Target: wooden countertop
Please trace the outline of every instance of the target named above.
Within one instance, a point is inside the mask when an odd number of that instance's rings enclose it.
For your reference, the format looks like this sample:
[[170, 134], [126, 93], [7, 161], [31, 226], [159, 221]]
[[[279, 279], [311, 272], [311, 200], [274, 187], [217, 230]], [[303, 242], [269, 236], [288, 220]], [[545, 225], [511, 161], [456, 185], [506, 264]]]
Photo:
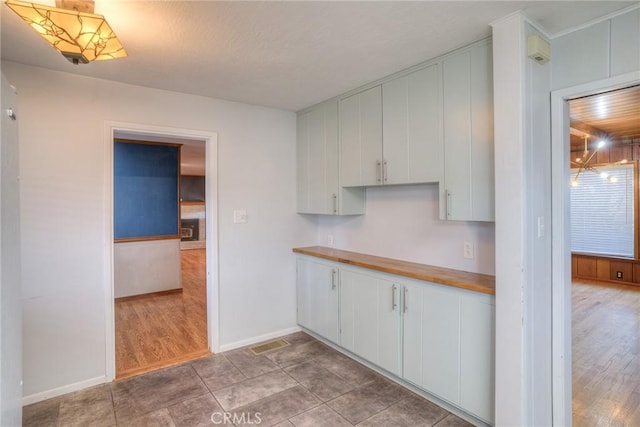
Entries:
[[487, 294], [495, 295], [495, 277], [493, 276], [468, 272], [387, 258], [319, 246], [294, 248], [293, 252], [307, 255], [379, 271], [451, 286]]

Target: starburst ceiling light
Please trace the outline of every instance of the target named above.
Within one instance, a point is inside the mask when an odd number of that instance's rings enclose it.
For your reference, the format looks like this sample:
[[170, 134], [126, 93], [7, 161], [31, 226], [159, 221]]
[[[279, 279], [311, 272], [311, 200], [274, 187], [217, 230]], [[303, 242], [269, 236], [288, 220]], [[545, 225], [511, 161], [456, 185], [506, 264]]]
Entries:
[[[599, 175], [603, 178], [611, 182], [617, 182], [617, 178], [609, 175], [605, 172], [600, 173], [592, 164], [592, 161], [595, 157], [597, 152], [601, 149], [606, 146], [607, 142], [604, 140], [600, 140], [593, 151], [589, 153], [588, 146], [589, 134], [583, 134], [584, 142], [584, 147], [583, 156], [574, 160], [576, 161], [571, 161], [572, 166], [579, 169], [576, 175], [572, 180], [570, 184], [573, 188], [579, 185], [578, 178], [583, 171], [587, 171], [595, 173]], [[613, 163], [617, 165], [628, 163], [627, 158], [623, 160]]]
[[6, 5], [22, 18], [33, 29], [52, 46], [71, 62], [75, 64], [85, 64], [95, 60], [102, 60], [113, 59], [127, 56], [126, 52], [115, 34], [103, 16], [94, 14], [94, 0], [56, 0], [56, 7], [13, 0], [7, 0]]

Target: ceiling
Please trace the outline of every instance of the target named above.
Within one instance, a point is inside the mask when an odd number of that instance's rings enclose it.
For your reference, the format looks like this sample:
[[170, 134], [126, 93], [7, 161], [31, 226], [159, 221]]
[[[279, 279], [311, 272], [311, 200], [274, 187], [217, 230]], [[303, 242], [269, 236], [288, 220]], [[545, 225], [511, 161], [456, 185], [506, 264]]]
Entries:
[[[356, 2], [314, 1], [284, 2], [146, 1], [96, 0], [96, 13], [104, 14], [130, 55], [126, 58], [74, 66], [49, 46], [5, 6], [1, 5], [1, 51], [2, 59], [51, 69], [138, 85], [296, 111], [490, 35], [490, 23], [520, 9], [552, 35], [636, 3], [612, 1], [494, 1]], [[39, 0], [51, 5], [53, 0]]]
[[584, 145], [583, 133], [589, 135], [588, 141], [590, 146], [596, 143], [601, 139], [605, 139], [614, 144], [640, 143], [640, 85], [628, 88], [616, 90], [576, 99], [570, 101], [571, 141], [572, 150], [581, 149]]

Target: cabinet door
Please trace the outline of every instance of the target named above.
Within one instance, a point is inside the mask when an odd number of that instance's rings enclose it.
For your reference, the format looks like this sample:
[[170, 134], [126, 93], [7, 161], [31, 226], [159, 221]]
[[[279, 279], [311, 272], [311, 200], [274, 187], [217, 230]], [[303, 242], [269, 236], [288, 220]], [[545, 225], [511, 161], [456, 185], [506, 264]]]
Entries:
[[494, 221], [494, 189], [492, 68], [491, 44], [481, 44], [446, 58], [443, 62], [443, 110], [444, 144], [444, 181], [441, 185], [441, 215], [442, 219], [461, 220]]
[[338, 269], [333, 265], [311, 261], [306, 259], [298, 258], [297, 263], [297, 282], [298, 324], [336, 343], [338, 335]]
[[400, 320], [398, 302], [399, 286], [391, 281], [387, 280], [380, 276], [342, 269], [340, 273], [341, 277], [340, 306], [340, 343], [343, 347], [394, 374], [400, 374]]
[[321, 105], [310, 111], [299, 115], [297, 121], [297, 162], [298, 184], [298, 212], [303, 213], [330, 214], [337, 213], [337, 204], [338, 182], [338, 158], [337, 101], [331, 101]]
[[382, 97], [381, 86], [377, 86], [367, 90], [340, 100], [340, 174], [342, 186], [365, 186], [382, 184], [381, 178], [382, 168]]
[[439, 63], [425, 68], [383, 84], [383, 138], [384, 184], [398, 184], [436, 182], [441, 181], [443, 156], [442, 149]]
[[297, 189], [297, 212], [302, 213], [310, 212], [309, 203], [310, 196], [309, 189], [309, 130], [308, 126], [309, 120], [309, 114], [306, 113], [297, 115]]
[[490, 297], [482, 295], [467, 295], [461, 298], [461, 312], [460, 320], [461, 324], [460, 345], [461, 362], [460, 367], [460, 406], [471, 413], [491, 423], [494, 421], [494, 358], [495, 336], [495, 307]]
[[460, 350], [459, 340], [460, 322], [459, 296], [457, 290], [434, 284], [406, 282], [403, 289], [404, 335], [403, 374], [405, 378], [437, 396], [454, 404], [459, 404], [459, 372]]
[[364, 188], [341, 189], [339, 182], [338, 103], [336, 99], [321, 104], [313, 109], [304, 113], [299, 114], [297, 118], [297, 212], [315, 214], [362, 214], [365, 210], [365, 197]]

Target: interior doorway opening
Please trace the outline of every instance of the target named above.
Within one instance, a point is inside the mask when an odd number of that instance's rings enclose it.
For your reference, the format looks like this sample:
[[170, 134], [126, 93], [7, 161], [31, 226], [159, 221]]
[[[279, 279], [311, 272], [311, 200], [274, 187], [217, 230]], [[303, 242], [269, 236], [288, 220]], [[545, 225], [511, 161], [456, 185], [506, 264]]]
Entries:
[[572, 416], [575, 425], [590, 425], [604, 422], [637, 425], [640, 421], [640, 402], [636, 388], [640, 375], [640, 264], [638, 218], [639, 199], [638, 164], [640, 157], [640, 86], [631, 86], [569, 100], [571, 185], [570, 194], [572, 305]]
[[[191, 360], [218, 350], [218, 335], [217, 226], [217, 137], [215, 133], [141, 125], [107, 123], [106, 148], [108, 155], [109, 186], [107, 196], [110, 250], [106, 262], [109, 267], [111, 288], [106, 293], [107, 314], [112, 318], [107, 324], [107, 376], [109, 380], [125, 378]], [[161, 147], [174, 146], [179, 148], [177, 177], [168, 185], [177, 192], [171, 196], [178, 209], [171, 208], [167, 210], [174, 218], [173, 229], [160, 238], [119, 239], [118, 209], [126, 205], [119, 199], [118, 188], [145, 185], [144, 179], [168, 182], [167, 178], [155, 176], [153, 172], [141, 178], [141, 173], [133, 172], [123, 180], [117, 167], [115, 151], [120, 144], [136, 144]], [[145, 283], [139, 290], [130, 288], [127, 282]], [[177, 277], [164, 271], [177, 265]], [[167, 282], [165, 289], [153, 289], [157, 282]], [[154, 205], [154, 222], [161, 209]], [[144, 188], [136, 188], [136, 195], [145, 194]], [[156, 187], [150, 192], [159, 192]]]
[[[570, 425], [573, 417], [573, 387], [583, 387], [583, 384], [575, 384], [573, 373], [573, 324], [572, 319], [574, 306], [572, 302], [572, 266], [578, 268], [576, 258], [572, 256], [571, 227], [571, 162], [576, 160], [572, 158], [570, 133], [571, 123], [569, 102], [576, 99], [605, 93], [638, 85], [640, 81], [640, 73], [630, 73], [551, 92], [552, 129], [552, 307], [552, 323], [553, 335], [552, 358], [553, 384], [553, 423], [560, 425]], [[624, 409], [625, 405], [620, 403], [610, 410], [620, 415], [620, 409]], [[600, 109], [601, 115], [604, 111], [601, 105]], [[633, 277], [631, 273], [625, 277]], [[607, 273], [611, 274], [611, 267]], [[635, 410], [636, 416], [640, 414]]]

